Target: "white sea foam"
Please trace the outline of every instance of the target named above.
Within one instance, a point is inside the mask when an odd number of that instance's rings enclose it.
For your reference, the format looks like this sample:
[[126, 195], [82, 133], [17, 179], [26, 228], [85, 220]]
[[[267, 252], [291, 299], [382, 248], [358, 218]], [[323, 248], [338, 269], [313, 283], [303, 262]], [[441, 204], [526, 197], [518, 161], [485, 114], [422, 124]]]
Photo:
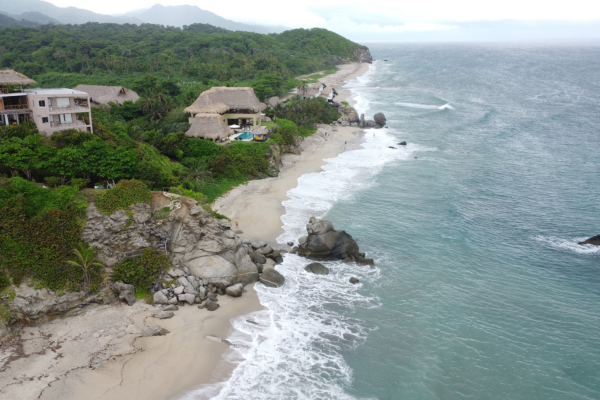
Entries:
[[396, 102], [395, 104], [402, 107], [418, 109], [440, 110], [444, 110], [446, 109], [453, 110], [454, 108], [448, 103], [441, 106], [437, 105], [431, 105], [414, 103]]
[[567, 239], [549, 236], [535, 236], [534, 239], [550, 247], [557, 249], [564, 250], [580, 254], [594, 254], [592, 255], [600, 254], [600, 246], [588, 245], [580, 245], [577, 243], [588, 239], [588, 237], [583, 237]]

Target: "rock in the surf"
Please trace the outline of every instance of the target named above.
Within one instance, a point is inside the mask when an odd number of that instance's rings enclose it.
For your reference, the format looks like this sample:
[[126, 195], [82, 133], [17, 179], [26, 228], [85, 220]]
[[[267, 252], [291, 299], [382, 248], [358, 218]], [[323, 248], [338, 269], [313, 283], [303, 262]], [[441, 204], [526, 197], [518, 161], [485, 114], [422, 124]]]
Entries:
[[374, 121], [381, 127], [385, 126], [386, 124], [386, 118], [384, 114], [382, 113], [378, 113], [374, 115]]
[[349, 280], [350, 283], [352, 284], [356, 284], [360, 282], [356, 277], [351, 277]]
[[285, 282], [285, 277], [273, 268], [264, 268], [262, 273], [259, 275], [259, 279], [265, 286], [272, 287], [282, 287]]
[[594, 245], [596, 246], [600, 246], [600, 235], [596, 235], [584, 241], [577, 243], [581, 245], [588, 244]]
[[320, 263], [315, 262], [310, 264], [305, 267], [305, 270], [310, 273], [318, 275], [328, 275], [329, 273], [329, 269], [322, 264]]
[[365, 254], [360, 252], [357, 243], [349, 234], [342, 230], [335, 230], [330, 221], [311, 217], [309, 224], [306, 225], [308, 236], [304, 236], [299, 239], [298, 255], [311, 259], [320, 260], [329, 260], [340, 259], [346, 262], [355, 262], [359, 264], [370, 265], [374, 265], [373, 259], [365, 258]]

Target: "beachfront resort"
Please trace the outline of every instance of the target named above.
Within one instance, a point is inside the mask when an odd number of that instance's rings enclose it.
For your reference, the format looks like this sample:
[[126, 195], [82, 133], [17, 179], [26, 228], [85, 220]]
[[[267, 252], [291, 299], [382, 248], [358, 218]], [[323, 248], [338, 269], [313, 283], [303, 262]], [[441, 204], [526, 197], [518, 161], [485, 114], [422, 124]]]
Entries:
[[183, 111], [190, 114], [189, 121], [191, 126], [185, 135], [189, 137], [200, 138], [213, 141], [217, 143], [227, 143], [233, 140], [244, 141], [266, 141], [270, 132], [260, 124], [266, 118], [262, 112], [267, 106], [259, 101], [252, 87], [214, 87], [199, 95], [195, 102]]

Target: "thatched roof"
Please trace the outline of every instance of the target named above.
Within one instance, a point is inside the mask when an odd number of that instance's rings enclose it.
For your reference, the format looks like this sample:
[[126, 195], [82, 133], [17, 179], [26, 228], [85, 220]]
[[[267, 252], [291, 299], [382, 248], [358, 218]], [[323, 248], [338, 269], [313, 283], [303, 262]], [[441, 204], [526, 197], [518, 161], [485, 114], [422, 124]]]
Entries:
[[186, 132], [186, 136], [190, 137], [207, 139], [211, 140], [220, 139], [226, 139], [231, 132], [230, 129], [219, 114], [196, 114], [196, 115], [190, 129]]
[[29, 78], [23, 74], [10, 69], [5, 70], [0, 70], [0, 85], [27, 85], [36, 83], [34, 80]]
[[260, 102], [256, 96], [253, 89], [249, 87], [213, 87], [210, 90], [203, 92], [191, 106], [188, 107], [183, 111], [194, 114], [200, 113], [213, 114], [223, 114], [231, 110], [249, 110], [256, 113], [262, 110], [264, 106]]
[[139, 95], [135, 92], [129, 89], [119, 86], [86, 85], [80, 85], [73, 89], [88, 93], [92, 102], [99, 104], [105, 104], [112, 102], [122, 105], [126, 101], [131, 101], [135, 102], [139, 99]]

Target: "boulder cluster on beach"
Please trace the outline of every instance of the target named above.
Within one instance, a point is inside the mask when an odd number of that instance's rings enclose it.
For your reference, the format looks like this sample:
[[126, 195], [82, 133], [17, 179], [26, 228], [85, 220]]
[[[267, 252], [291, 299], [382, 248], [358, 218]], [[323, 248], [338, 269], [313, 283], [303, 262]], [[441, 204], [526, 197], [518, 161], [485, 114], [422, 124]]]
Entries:
[[359, 115], [357, 111], [351, 106], [341, 104], [338, 109], [341, 115], [339, 119], [330, 124], [333, 126], [346, 126], [366, 128], [382, 128], [386, 126], [386, 116], [382, 113], [376, 113], [373, 118], [373, 120], [366, 120], [364, 114]]

